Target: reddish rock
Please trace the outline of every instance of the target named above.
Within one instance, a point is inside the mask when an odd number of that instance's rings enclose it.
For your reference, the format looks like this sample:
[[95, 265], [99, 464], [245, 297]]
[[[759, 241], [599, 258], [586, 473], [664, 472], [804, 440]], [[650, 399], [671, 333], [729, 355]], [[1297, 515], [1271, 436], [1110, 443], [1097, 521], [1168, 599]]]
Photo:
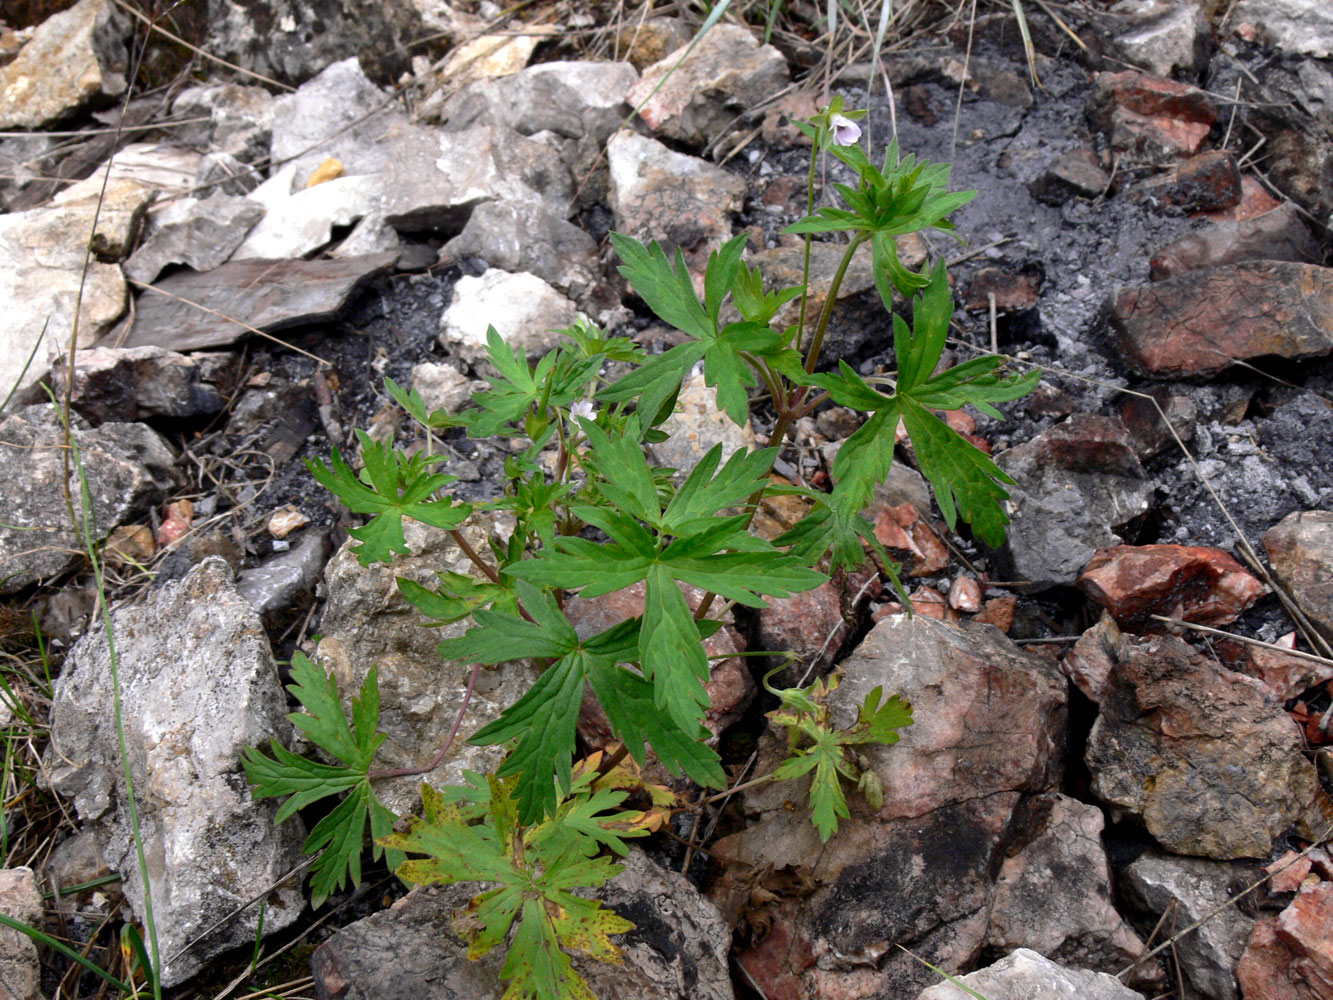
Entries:
[[1055, 465], [1071, 471], [1103, 473], [1142, 477], [1143, 471], [1124, 424], [1116, 418], [1089, 414], [1077, 414], [1043, 432], [1023, 446], [1030, 450], [1026, 457], [1032, 462]]
[[1194, 156], [1176, 165], [1166, 172], [1144, 182], [1139, 189], [1140, 194], [1155, 198], [1165, 205], [1177, 207], [1189, 212], [1223, 210], [1238, 204], [1242, 197], [1241, 177], [1233, 154], [1226, 150], [1214, 150]]
[[1093, 602], [1109, 610], [1120, 626], [1137, 632], [1162, 630], [1160, 624], [1151, 620], [1153, 614], [1214, 626], [1229, 624], [1268, 590], [1225, 551], [1215, 548], [1160, 544], [1140, 546], [1123, 545], [1098, 551], [1076, 583]]
[[193, 505], [188, 499], [166, 504], [165, 515], [156, 533], [157, 545], [164, 548], [172, 547], [192, 529]]
[[1328, 570], [1333, 564], [1333, 511], [1309, 511], [1290, 514], [1264, 535], [1262, 540], [1278, 582], [1288, 591], [1301, 609], [1327, 638], [1333, 640], [1333, 577]]
[[1146, 285], [1119, 288], [1108, 298], [1107, 324], [1122, 356], [1131, 366], [1147, 374], [1186, 377], [1216, 373], [1238, 361], [1273, 355], [1296, 360], [1333, 353], [1333, 269], [1308, 264], [1274, 261], [1254, 261], [1194, 272]]
[[875, 520], [874, 534], [891, 556], [904, 562], [903, 576], [930, 576], [942, 572], [949, 564], [949, 550], [912, 504], [905, 503], [895, 506], [881, 508]]
[[[754, 696], [755, 682], [741, 657], [710, 660], [710, 681], [705, 685], [710, 697], [710, 705], [703, 723], [715, 736], [737, 721]], [[643, 614], [645, 589], [642, 582], [621, 590], [590, 599], [574, 598], [566, 602], [564, 610], [570, 622], [582, 638], [591, 637], [623, 621]], [[600, 749], [612, 741], [611, 724], [589, 686], [586, 690], [578, 726], [579, 735], [593, 748]], [[703, 644], [709, 656], [744, 652], [747, 647], [743, 638], [729, 622], [707, 639]], [[697, 610], [703, 593], [695, 588], [681, 586], [691, 610]]]
[[989, 311], [990, 296], [994, 295], [997, 313], [1010, 313], [1028, 309], [1035, 305], [1040, 293], [1040, 281], [1024, 274], [1015, 274], [996, 267], [986, 267], [978, 271], [963, 296], [964, 306], [967, 311]]
[[877, 623], [888, 617], [905, 613], [906, 609], [904, 605], [897, 601], [888, 601], [876, 608], [871, 617], [872, 623]]
[[1088, 115], [1096, 127], [1108, 134], [1112, 150], [1164, 166], [1198, 152], [1217, 118], [1217, 105], [1209, 95], [1197, 88], [1171, 80], [1133, 71], [1117, 73], [1099, 73], [1095, 78], [1088, 106]]
[[1173, 393], [1165, 387], [1158, 386], [1149, 393], [1152, 398], [1137, 394], [1124, 397], [1119, 409], [1121, 418], [1134, 442], [1135, 449], [1141, 460], [1145, 461], [1177, 446], [1171, 429], [1185, 444], [1193, 440], [1197, 421], [1197, 405], [1190, 397]]
[[779, 684], [794, 685], [825, 673], [837, 659], [869, 602], [880, 596], [882, 585], [877, 571], [867, 568], [850, 574], [840, 570], [832, 579], [818, 587], [784, 599], [768, 598], [769, 607], [758, 611], [756, 640], [760, 649], [776, 652], [790, 652], [798, 658], [798, 662], [780, 672], [777, 679]]
[[912, 603], [912, 612], [923, 617], [948, 622], [956, 622], [960, 619], [957, 614], [948, 604], [946, 598], [933, 588], [922, 586], [913, 591], [909, 596]]
[[993, 451], [990, 442], [975, 433], [977, 428], [976, 419], [963, 410], [947, 410], [943, 411], [934, 411], [947, 425], [975, 447], [988, 455]]
[[1273, 893], [1293, 893], [1298, 891], [1311, 871], [1313, 863], [1308, 855], [1289, 850], [1265, 868], [1271, 877], [1269, 881], [1269, 890]]
[[1252, 175], [1247, 174], [1242, 177], [1242, 192], [1240, 201], [1235, 205], [1217, 211], [1201, 213], [1203, 217], [1217, 221], [1244, 221], [1256, 218], [1276, 209], [1286, 203], [1270, 194], [1267, 188]]
[[800, 182], [792, 176], [782, 176], [774, 179], [767, 185], [762, 199], [764, 207], [775, 209], [780, 212], [786, 210], [798, 188]]
[[1246, 1000], [1320, 1000], [1333, 995], [1333, 882], [1303, 886], [1288, 907], [1275, 917], [1265, 914], [1256, 922], [1246, 950], [1236, 970], [1237, 978]]
[[1101, 703], [1108, 678], [1114, 666], [1122, 633], [1109, 613], [1104, 611], [1099, 622], [1084, 633], [1061, 661], [1062, 672], [1073, 681], [1082, 693], [1095, 703]]
[[1111, 185], [1111, 177], [1103, 170], [1097, 154], [1089, 148], [1070, 150], [1055, 159], [1039, 177], [1029, 184], [1029, 189], [1035, 198], [1049, 204], [1061, 205], [1074, 197], [1095, 198], [1107, 192]]
[[992, 625], [1006, 635], [1012, 627], [1017, 600], [1015, 596], [1003, 596], [987, 600], [982, 610], [971, 619], [972, 623]]
[[1033, 391], [1026, 400], [1026, 408], [1032, 415], [1040, 417], [1051, 417], [1059, 419], [1070, 416], [1077, 408], [1077, 402], [1069, 393], [1043, 380]]
[[1088, 113], [1094, 124], [1105, 130], [1113, 110], [1122, 109], [1148, 117], [1165, 117], [1173, 120], [1211, 125], [1217, 121], [1218, 109], [1215, 101], [1207, 92], [1193, 86], [1155, 75], [1130, 70], [1121, 72], [1101, 72], [1096, 75], [1089, 100]]
[[974, 434], [977, 428], [976, 420], [964, 410], [946, 410], [942, 411], [935, 411], [945, 422], [949, 427], [962, 435], [969, 435]]
[[1150, 279], [1158, 281], [1191, 271], [1254, 260], [1275, 260], [1312, 263], [1320, 259], [1318, 247], [1293, 205], [1283, 204], [1261, 215], [1240, 220], [1221, 220], [1200, 231], [1180, 238], [1160, 250], [1150, 261]]
[[[1333, 665], [1304, 657], [1292, 655], [1279, 649], [1226, 640], [1215, 643], [1216, 650], [1230, 668], [1257, 678], [1267, 686], [1279, 700], [1286, 701], [1298, 696], [1310, 688], [1333, 679]], [[1292, 632], [1277, 640], [1274, 645], [1295, 650], [1296, 633]]]
[[1181, 121], [1165, 117], [1150, 118], [1122, 109], [1116, 109], [1111, 118], [1110, 143], [1112, 150], [1124, 155], [1138, 157], [1157, 165], [1165, 165], [1178, 159], [1197, 154], [1212, 128], [1201, 123]]
[[950, 607], [957, 611], [972, 613], [981, 612], [984, 590], [982, 584], [974, 577], [966, 575], [960, 575], [951, 585], [948, 595], [948, 602]]

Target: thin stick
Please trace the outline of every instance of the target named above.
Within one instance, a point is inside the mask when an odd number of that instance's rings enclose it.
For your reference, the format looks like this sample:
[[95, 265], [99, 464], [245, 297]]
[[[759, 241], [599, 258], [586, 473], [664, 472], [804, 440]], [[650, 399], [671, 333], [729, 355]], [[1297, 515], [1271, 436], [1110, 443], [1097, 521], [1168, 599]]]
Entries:
[[956, 161], [956, 147], [965, 85], [969, 69], [976, 15], [976, 0], [972, 0], [965, 59], [960, 79], [956, 105], [954, 126], [951, 144], [950, 162]]
[[989, 322], [991, 353], [994, 354], [999, 354], [998, 344], [997, 325], [997, 306], [996, 297], [993, 292], [988, 292]]
[[1238, 77], [1236, 85], [1236, 89], [1235, 98], [1232, 104], [1231, 111], [1227, 128], [1220, 149], [1226, 149], [1229, 143], [1230, 137], [1235, 120], [1243, 79]]
[[322, 851], [305, 859], [246, 901], [212, 923], [191, 940], [167, 957], [167, 965], [179, 958], [208, 937], [215, 931], [255, 904], [267, 897], [269, 893], [281, 886], [295, 875], [302, 873], [321, 857], [324, 852]]
[[1210, 910], [1199, 919], [1154, 948], [1140, 956], [1130, 965], [1116, 974], [1116, 978], [1122, 978], [1134, 970], [1137, 966], [1154, 957], [1169, 947], [1173, 947], [1178, 940], [1197, 929], [1215, 916], [1232, 906], [1277, 875], [1282, 873], [1323, 843], [1333, 834], [1333, 825], [1330, 825], [1319, 838], [1298, 854], [1274, 871], [1265, 875], [1239, 893]]
[[1203, 625], [1155, 614], [1150, 616], [1153, 619], [1170, 625], [1237, 641], [1249, 645], [1270, 650], [1285, 655], [1333, 667], [1333, 659], [1285, 647]]
[[[122, 134], [136, 132], [152, 131], [191, 124], [207, 123], [211, 121], [211, 117], [196, 117], [132, 126], [96, 128], [79, 131], [45, 131], [38, 133], [19, 131], [0, 131], [0, 139], [9, 138], [31, 138], [36, 134], [44, 137], [73, 138], [100, 135]], [[24, 161], [25, 166], [32, 161]], [[58, 178], [42, 178], [52, 180]]]

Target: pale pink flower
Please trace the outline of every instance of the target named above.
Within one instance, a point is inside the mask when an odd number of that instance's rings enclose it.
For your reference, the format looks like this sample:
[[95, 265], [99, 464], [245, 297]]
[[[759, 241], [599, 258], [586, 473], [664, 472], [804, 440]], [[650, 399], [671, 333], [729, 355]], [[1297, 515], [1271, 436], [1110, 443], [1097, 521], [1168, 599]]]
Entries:
[[861, 129], [855, 122], [848, 118], [839, 114], [834, 114], [830, 120], [833, 131], [832, 141], [835, 145], [846, 146], [855, 144], [861, 136]]

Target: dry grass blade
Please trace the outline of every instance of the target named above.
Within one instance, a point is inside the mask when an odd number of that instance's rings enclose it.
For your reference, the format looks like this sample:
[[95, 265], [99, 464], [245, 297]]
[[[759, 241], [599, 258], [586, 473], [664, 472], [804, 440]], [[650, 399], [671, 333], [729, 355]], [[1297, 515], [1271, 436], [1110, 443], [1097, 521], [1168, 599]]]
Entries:
[[976, 17], [977, 0], [972, 0], [968, 26], [967, 42], [962, 72], [960, 76], [958, 91], [956, 101], [955, 114], [949, 158], [951, 162], [956, 160], [957, 141], [965, 86], [968, 76], [970, 60], [974, 37]]
[[1156, 614], [1149, 616], [1153, 619], [1169, 625], [1240, 642], [1247, 645], [1267, 649], [1280, 654], [1330, 666], [1333, 666], [1333, 659], [1328, 657], [1296, 650], [1207, 626]]
[[1117, 978], [1124, 978], [1140, 965], [1169, 948], [1173, 948], [1177, 942], [1229, 908], [1238, 905], [1239, 901], [1310, 854], [1313, 850], [1333, 836], [1333, 825], [1329, 825], [1321, 835], [1304, 849], [1272, 872], [1268, 873], [1223, 903], [1210, 910], [1197, 920], [1139, 957], [1135, 962], [1115, 974]]
[[282, 90], [294, 92], [296, 88], [245, 68], [214, 55], [192, 44], [157, 24], [156, 20], [148, 17], [123, 0], [113, 0], [119, 7], [147, 25], [149, 31], [159, 34], [173, 42], [182, 46], [205, 59], [219, 64], [241, 74], [261, 81]]
[[1044, 13], [1046, 13], [1084, 52], [1088, 51], [1088, 47], [1074, 30], [1068, 26], [1048, 5], [1044, 0], [1034, 0]]
[[1014, 12], [1023, 45], [1031, 79], [1034, 85], [1040, 88], [1041, 84], [1036, 71], [1036, 56], [1030, 30], [1021, 0], [1011, 0], [1012, 8]]

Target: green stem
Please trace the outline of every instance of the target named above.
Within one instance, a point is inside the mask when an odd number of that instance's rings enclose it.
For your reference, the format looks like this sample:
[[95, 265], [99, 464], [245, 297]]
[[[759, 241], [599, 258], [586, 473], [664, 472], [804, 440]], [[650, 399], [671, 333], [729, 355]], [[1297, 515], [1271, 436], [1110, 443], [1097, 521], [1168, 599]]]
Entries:
[[[804, 253], [802, 291], [800, 304], [796, 343], [795, 347], [798, 352], [802, 350], [807, 310], [812, 239], [812, 234], [806, 233], [804, 239]], [[817, 159], [818, 155], [818, 140], [814, 139], [812, 143], [811, 157], [807, 188], [807, 216], [813, 215]]]
[[851, 240], [834, 276], [818, 320], [814, 337], [805, 361], [805, 369], [807, 373], [813, 373], [817, 365], [819, 356], [837, 299], [837, 295], [846, 272], [856, 251], [866, 238], [865, 234], [859, 233]]

